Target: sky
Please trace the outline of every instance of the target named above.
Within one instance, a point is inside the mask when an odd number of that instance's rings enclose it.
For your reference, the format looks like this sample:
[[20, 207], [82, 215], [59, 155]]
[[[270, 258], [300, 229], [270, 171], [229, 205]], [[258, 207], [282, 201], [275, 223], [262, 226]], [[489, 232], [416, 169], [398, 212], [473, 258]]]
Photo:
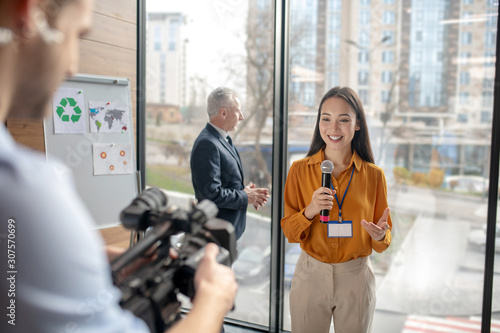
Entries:
[[221, 65], [221, 57], [227, 54], [244, 54], [244, 41], [243, 34], [246, 21], [247, 5], [247, 0], [184, 0], [180, 1], [146, 0], [146, 8], [148, 12], [179, 12], [186, 15], [186, 24], [183, 28], [185, 33], [185, 37], [188, 41], [187, 46], [187, 66], [188, 78], [194, 75], [205, 77], [211, 87], [229, 84], [223, 80], [228, 80]]

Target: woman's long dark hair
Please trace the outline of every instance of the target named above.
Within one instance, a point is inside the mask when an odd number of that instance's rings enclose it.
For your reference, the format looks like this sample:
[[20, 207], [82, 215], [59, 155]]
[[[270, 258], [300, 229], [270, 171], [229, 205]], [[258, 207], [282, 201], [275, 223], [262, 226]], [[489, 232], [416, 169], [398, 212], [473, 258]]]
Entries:
[[351, 148], [364, 160], [374, 164], [374, 160], [369, 137], [364, 110], [361, 101], [355, 91], [348, 87], [334, 87], [325, 94], [322, 99], [319, 106], [317, 119], [311, 145], [307, 155], [308, 157], [313, 155], [322, 149], [326, 145], [320, 134], [319, 127], [322, 106], [327, 99], [332, 98], [342, 98], [348, 103], [356, 114], [356, 118], [359, 123], [360, 130], [356, 131], [351, 144]]

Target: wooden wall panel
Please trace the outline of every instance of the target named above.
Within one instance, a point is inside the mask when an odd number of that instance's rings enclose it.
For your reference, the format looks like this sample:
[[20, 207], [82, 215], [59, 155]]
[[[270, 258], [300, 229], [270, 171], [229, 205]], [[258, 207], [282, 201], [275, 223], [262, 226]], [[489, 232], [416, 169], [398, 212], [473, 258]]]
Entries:
[[130, 241], [130, 231], [121, 226], [116, 227], [112, 227], [98, 230], [100, 233], [104, 240], [106, 245], [111, 245], [126, 249], [129, 247]]
[[111, 45], [136, 51], [136, 34], [137, 24], [112, 18], [109, 17], [100, 13], [94, 13], [93, 18], [92, 30], [90, 32], [84, 39], [99, 42], [107, 45]]
[[44, 134], [43, 129], [43, 125], [42, 121], [38, 120], [27, 119], [7, 118], [7, 127], [9, 131], [16, 141], [24, 145], [43, 152], [45, 151]]
[[137, 24], [137, 1], [123, 0], [96, 0], [94, 6], [95, 12], [112, 17], [116, 19], [122, 20], [130, 23]]

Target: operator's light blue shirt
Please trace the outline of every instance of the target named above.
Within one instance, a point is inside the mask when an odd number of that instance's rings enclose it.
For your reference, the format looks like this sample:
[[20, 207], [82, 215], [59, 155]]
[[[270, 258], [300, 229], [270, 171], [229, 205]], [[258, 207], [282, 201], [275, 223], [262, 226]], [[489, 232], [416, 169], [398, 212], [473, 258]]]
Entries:
[[[120, 292], [112, 283], [110, 268], [100, 235], [94, 230], [95, 226], [91, 216], [77, 194], [72, 182], [72, 173], [67, 167], [56, 163], [48, 163], [43, 155], [16, 144], [7, 131], [4, 125], [0, 124], [0, 308], [0, 332], [78, 332], [83, 333], [150, 332], [144, 322], [119, 306]], [[7, 279], [12, 268], [7, 266], [9, 254], [15, 261], [15, 284]], [[14, 220], [15, 238], [8, 243], [8, 219]], [[7, 323], [12, 317], [6, 316], [13, 311], [6, 308], [15, 300], [15, 327]], [[7, 245], [12, 247], [8, 253]]]

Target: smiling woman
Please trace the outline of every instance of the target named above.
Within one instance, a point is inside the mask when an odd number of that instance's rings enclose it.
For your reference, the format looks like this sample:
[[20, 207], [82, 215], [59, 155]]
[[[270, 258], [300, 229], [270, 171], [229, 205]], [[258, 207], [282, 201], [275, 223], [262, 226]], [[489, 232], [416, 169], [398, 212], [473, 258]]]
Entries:
[[[374, 274], [369, 257], [373, 250], [380, 253], [388, 248], [391, 242], [391, 222], [387, 201], [387, 190], [383, 171], [374, 165], [371, 160], [365, 160], [362, 156], [372, 156], [363, 108], [356, 93], [350, 88], [335, 87], [329, 90], [321, 100], [318, 110], [318, 116], [311, 146], [307, 157], [294, 162], [290, 168], [285, 187], [285, 210], [281, 225], [284, 233], [290, 243], [300, 243], [302, 251], [293, 274], [290, 292], [290, 308], [292, 332], [328, 332], [332, 316], [336, 330], [371, 332], [372, 320], [375, 309], [375, 285]], [[325, 160], [333, 161], [334, 167], [331, 184], [322, 185], [320, 164]], [[320, 220], [319, 213], [324, 210], [330, 211], [330, 218], [325, 223]], [[306, 295], [315, 302], [303, 302]]]

